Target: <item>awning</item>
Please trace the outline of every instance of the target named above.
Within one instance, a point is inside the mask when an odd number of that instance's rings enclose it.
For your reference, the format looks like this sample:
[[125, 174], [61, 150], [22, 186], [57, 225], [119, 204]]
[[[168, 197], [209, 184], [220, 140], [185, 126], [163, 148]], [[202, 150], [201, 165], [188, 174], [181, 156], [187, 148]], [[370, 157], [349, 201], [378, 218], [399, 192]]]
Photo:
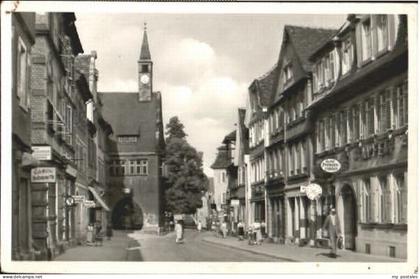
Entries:
[[33, 155], [27, 152], [23, 152], [22, 156], [22, 160], [21, 165], [23, 167], [33, 167], [38, 166], [40, 165], [40, 161], [36, 159]]
[[94, 188], [89, 186], [88, 189], [89, 187], [89, 189], [92, 193], [97, 201], [100, 203], [101, 207], [107, 211], [110, 211], [109, 207], [107, 206], [105, 202], [102, 198], [97, 192]]

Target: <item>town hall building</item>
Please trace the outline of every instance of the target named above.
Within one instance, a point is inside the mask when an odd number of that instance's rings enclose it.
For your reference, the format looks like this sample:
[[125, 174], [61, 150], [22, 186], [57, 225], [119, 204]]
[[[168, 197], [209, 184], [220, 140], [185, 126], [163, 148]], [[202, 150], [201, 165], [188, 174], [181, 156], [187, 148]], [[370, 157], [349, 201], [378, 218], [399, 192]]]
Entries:
[[100, 96], [103, 103], [103, 114], [113, 128], [113, 133], [107, 146], [109, 158], [107, 163], [108, 169], [108, 181], [110, 190], [107, 194], [107, 199], [112, 208], [111, 221], [114, 229], [125, 229], [158, 228], [160, 221], [162, 202], [162, 153], [164, 149], [164, 143], [162, 117], [162, 104], [160, 92], [153, 92], [153, 64], [150, 53], [146, 28], [145, 27], [138, 65], [138, 92], [101, 92]]

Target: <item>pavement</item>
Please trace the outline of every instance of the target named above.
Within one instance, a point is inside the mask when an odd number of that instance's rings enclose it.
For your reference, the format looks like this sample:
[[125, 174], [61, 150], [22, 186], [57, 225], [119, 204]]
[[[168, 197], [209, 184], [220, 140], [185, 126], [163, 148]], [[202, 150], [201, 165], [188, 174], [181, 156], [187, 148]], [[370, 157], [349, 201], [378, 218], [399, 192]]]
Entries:
[[142, 261], [157, 261], [161, 262], [165, 261], [178, 262], [279, 262], [283, 260], [264, 255], [258, 255], [244, 251], [233, 249], [219, 245], [210, 243], [203, 241], [203, 238], [212, 234], [209, 232], [200, 232], [186, 228], [184, 236], [184, 242], [180, 244], [175, 243], [175, 233], [170, 233], [164, 236], [152, 236], [140, 231], [128, 235], [138, 242], [138, 250]]
[[209, 243], [248, 252], [257, 255], [263, 255], [285, 261], [296, 262], [404, 262], [407, 260], [388, 257], [371, 255], [355, 252], [348, 250], [339, 250], [336, 259], [329, 256], [329, 249], [306, 247], [300, 247], [293, 245], [286, 244], [264, 243], [261, 245], [249, 245], [247, 240], [240, 241], [234, 237], [228, 237], [226, 238], [218, 237], [213, 234], [203, 238], [203, 241]]
[[72, 247], [68, 249], [62, 254], [56, 257], [53, 261], [136, 261], [140, 260], [140, 254], [136, 246], [138, 246], [138, 243], [127, 235], [128, 232], [122, 231], [114, 231], [111, 240], [104, 238], [102, 246], [89, 246], [85, 245]]

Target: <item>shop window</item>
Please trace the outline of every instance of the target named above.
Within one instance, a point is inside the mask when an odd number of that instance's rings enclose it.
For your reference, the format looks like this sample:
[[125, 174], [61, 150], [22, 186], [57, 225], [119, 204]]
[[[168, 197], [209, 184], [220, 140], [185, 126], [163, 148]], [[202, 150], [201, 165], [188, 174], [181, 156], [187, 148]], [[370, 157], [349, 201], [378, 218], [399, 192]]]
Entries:
[[120, 135], [122, 136], [118, 136], [118, 142], [122, 144], [126, 144], [137, 143], [139, 138], [137, 135]]

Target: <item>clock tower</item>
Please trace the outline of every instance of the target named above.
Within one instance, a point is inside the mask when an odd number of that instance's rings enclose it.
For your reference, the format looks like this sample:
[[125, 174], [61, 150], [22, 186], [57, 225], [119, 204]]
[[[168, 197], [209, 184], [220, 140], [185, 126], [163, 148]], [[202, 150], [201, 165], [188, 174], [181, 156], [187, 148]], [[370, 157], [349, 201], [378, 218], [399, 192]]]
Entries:
[[144, 29], [143, 38], [140, 55], [138, 62], [138, 72], [139, 94], [139, 102], [146, 102], [151, 100], [152, 90], [152, 83], [153, 63], [151, 59], [147, 35], [146, 24], [145, 22]]

